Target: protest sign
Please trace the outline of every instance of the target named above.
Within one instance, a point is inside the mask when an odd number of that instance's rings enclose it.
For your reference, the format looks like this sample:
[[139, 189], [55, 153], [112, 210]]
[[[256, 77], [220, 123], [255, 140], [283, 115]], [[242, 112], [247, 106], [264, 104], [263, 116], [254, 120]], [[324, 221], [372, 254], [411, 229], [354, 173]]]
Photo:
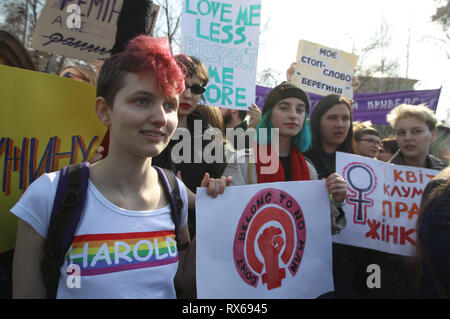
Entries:
[[420, 203], [423, 191], [427, 183], [440, 171], [401, 165], [395, 165], [356, 155], [337, 152], [336, 159], [336, 172], [345, 178], [348, 188], [346, 204], [343, 208], [347, 218], [347, 226], [340, 234], [333, 236], [333, 242], [372, 249], [394, 254], [409, 256], [416, 256], [416, 225], [419, 214]]
[[215, 199], [207, 196], [205, 188], [197, 188], [196, 211], [196, 236], [197, 240], [196, 261], [197, 294], [199, 298], [314, 298], [333, 290], [331, 244], [330, 205], [324, 181], [301, 181], [272, 183], [227, 187], [224, 194]]
[[245, 110], [255, 101], [255, 90], [261, 11], [261, 0], [231, 0], [218, 2], [206, 0], [185, 0], [183, 5], [181, 31], [181, 52], [199, 58], [207, 67], [210, 79], [204, 95], [206, 99], [205, 104], [221, 107]]
[[355, 94], [354, 99], [355, 101], [352, 106], [353, 108], [353, 121], [360, 121], [371, 120], [372, 123], [377, 124], [388, 124], [386, 120], [386, 115], [395, 107], [403, 103], [415, 105], [424, 104], [433, 111], [436, 111], [440, 95], [441, 89], [435, 89], [433, 90], [414, 90], [377, 93], [361, 93]]
[[358, 56], [342, 51], [300, 39], [297, 52], [297, 61], [294, 75], [292, 78], [293, 83], [298, 85], [307, 92], [309, 92], [324, 96], [331, 94], [337, 94], [342, 95], [349, 99], [353, 99], [352, 79], [354, 75], [354, 69], [357, 63]]
[[[38, 20], [34, 33], [33, 40], [31, 46], [35, 49], [57, 54], [68, 57], [91, 62], [96, 59], [103, 59], [109, 57], [112, 47], [114, 46], [117, 28], [117, 23], [121, 10], [123, 4], [123, 0], [90, 0], [84, 1], [62, 0], [47, 0]], [[159, 6], [153, 5], [149, 19], [152, 19], [151, 28], [153, 29], [157, 16], [159, 10]]]
[[8, 212], [18, 200], [29, 184], [45, 172], [55, 171], [70, 163], [82, 162], [90, 158], [99, 145], [105, 133], [106, 129], [96, 116], [94, 107], [95, 97], [95, 87], [85, 83], [48, 74], [4, 66], [0, 66], [0, 86], [2, 90], [0, 97], [0, 174], [1, 178], [0, 201], [0, 252], [14, 247], [17, 218]]
[[110, 54], [115, 41], [116, 28], [117, 20], [124, 0], [104, 1], [98, 1], [92, 0], [80, 2], [75, 2], [64, 0], [48, 0], [41, 12], [35, 29], [31, 46], [35, 49], [57, 54], [90, 62], [96, 59], [107, 58]]
[[[436, 89], [432, 90], [415, 90], [377, 93], [355, 93], [353, 98], [354, 102], [352, 106], [353, 112], [353, 121], [361, 121], [361, 122], [369, 120], [375, 124], [382, 124], [387, 125], [386, 116], [393, 108], [403, 103], [415, 105], [424, 104], [433, 111], [436, 110], [440, 95], [441, 89]], [[256, 86], [256, 97], [255, 104], [262, 109], [263, 106], [271, 89], [263, 86]], [[317, 103], [323, 96], [311, 93], [308, 93], [311, 103], [311, 113]]]

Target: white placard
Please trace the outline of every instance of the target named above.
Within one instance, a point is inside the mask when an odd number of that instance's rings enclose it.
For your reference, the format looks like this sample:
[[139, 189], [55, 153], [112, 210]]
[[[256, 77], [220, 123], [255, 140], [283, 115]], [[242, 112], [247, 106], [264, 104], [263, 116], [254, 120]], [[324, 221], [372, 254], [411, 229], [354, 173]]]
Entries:
[[324, 181], [303, 181], [299, 182], [286, 182], [227, 187], [224, 194], [214, 199], [206, 195], [205, 188], [197, 188], [196, 217], [196, 232], [197, 250], [196, 261], [198, 298], [315, 298], [323, 294], [334, 290], [332, 275], [332, 249], [329, 199]]
[[255, 101], [256, 91], [256, 76], [261, 14], [261, 0], [232, 0], [222, 1], [196, 0], [185, 0], [183, 5], [181, 31], [181, 53], [196, 57], [204, 63], [208, 70], [210, 80], [205, 93], [206, 104], [221, 107], [245, 110]]
[[[35, 29], [31, 46], [35, 49], [57, 54], [67, 57], [73, 58], [90, 62], [97, 59], [104, 59], [109, 57], [115, 42], [118, 18], [120, 14], [124, 0], [87, 0], [83, 1], [63, 0], [48, 0], [41, 12]], [[159, 11], [159, 6], [153, 4], [149, 18], [153, 20], [150, 25], [152, 31]]]
[[398, 255], [416, 256], [416, 225], [419, 212], [422, 193], [427, 184], [440, 171], [401, 165], [395, 165], [361, 156], [346, 153], [336, 152], [336, 172], [346, 180], [348, 189], [347, 202], [343, 208], [347, 218], [347, 226], [340, 234], [333, 236], [333, 242], [340, 243], [377, 250]]
[[331, 94], [339, 94], [349, 99], [353, 99], [353, 92], [352, 81], [354, 74], [354, 68], [356, 67], [358, 56], [342, 51], [304, 40], [300, 40], [298, 45], [296, 69], [292, 81], [306, 91], [316, 94], [324, 96]]

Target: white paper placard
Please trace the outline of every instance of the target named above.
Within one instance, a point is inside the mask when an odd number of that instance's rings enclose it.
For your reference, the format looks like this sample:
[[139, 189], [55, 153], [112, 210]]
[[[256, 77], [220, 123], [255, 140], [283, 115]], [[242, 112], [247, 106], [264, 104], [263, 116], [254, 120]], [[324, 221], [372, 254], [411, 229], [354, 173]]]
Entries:
[[199, 298], [315, 298], [327, 292], [333, 291], [330, 210], [329, 200], [324, 181], [303, 181], [299, 182], [286, 182], [227, 187], [224, 194], [215, 199], [207, 196], [204, 188], [197, 188], [196, 216], [197, 266], [197, 294]]

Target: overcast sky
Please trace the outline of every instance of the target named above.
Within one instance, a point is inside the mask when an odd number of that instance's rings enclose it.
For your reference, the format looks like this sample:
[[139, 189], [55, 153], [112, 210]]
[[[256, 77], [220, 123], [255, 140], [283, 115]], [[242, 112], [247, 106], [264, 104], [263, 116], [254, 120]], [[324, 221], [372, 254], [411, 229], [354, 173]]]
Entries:
[[[442, 43], [439, 39], [445, 39], [445, 35], [440, 25], [431, 21], [431, 16], [435, 13], [434, 0], [316, 0], [312, 1], [296, 0], [262, 0], [262, 6], [261, 29], [267, 23], [267, 29], [260, 35], [260, 47], [258, 55], [258, 73], [269, 67], [279, 71], [281, 82], [285, 77], [285, 72], [291, 62], [295, 62], [298, 42], [302, 39], [345, 51], [350, 52], [359, 50], [367, 45], [380, 29], [383, 21], [389, 25], [391, 42], [385, 53], [389, 58], [396, 59], [400, 64], [397, 76], [405, 77], [406, 73], [408, 39], [410, 34], [408, 78], [417, 79], [416, 89], [436, 89], [443, 86], [437, 112], [439, 119], [445, 119], [450, 108], [450, 63], [445, 50], [450, 53], [450, 46], [448, 42]], [[372, 59], [379, 59], [376, 54]]]
[[[258, 54], [258, 73], [267, 68], [275, 69], [280, 76], [278, 82], [285, 80], [285, 71], [296, 58], [298, 41], [303, 39], [329, 47], [349, 52], [360, 50], [365, 47], [381, 28], [383, 22], [388, 25], [391, 43], [384, 53], [390, 59], [396, 59], [400, 65], [397, 76], [406, 77], [408, 40], [410, 37], [408, 77], [420, 81], [416, 84], [415, 89], [435, 89], [442, 87], [437, 113], [439, 119], [445, 119], [450, 108], [450, 63], [446, 52], [450, 53], [450, 43], [444, 41], [445, 35], [440, 24], [431, 21], [431, 17], [435, 12], [436, 1], [432, 0], [262, 0], [261, 17], [261, 28], [265, 30], [260, 35], [260, 46]], [[368, 61], [376, 63], [380, 58], [380, 54], [372, 54]]]

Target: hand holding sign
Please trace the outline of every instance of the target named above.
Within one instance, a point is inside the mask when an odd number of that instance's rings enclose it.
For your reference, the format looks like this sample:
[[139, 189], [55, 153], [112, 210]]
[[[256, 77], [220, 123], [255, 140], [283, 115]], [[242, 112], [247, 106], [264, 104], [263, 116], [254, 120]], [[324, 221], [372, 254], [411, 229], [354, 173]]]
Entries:
[[220, 179], [210, 178], [209, 173], [205, 173], [205, 174], [200, 187], [207, 187], [207, 194], [213, 198], [216, 198], [219, 194], [223, 194], [226, 186], [230, 186], [231, 184], [232, 177], [230, 176], [227, 177], [223, 176]]
[[302, 40], [299, 43], [297, 53], [297, 62], [295, 70], [297, 76], [291, 76], [293, 82], [306, 91], [324, 96], [330, 94], [337, 94], [342, 95], [349, 99], [353, 99], [353, 79], [354, 71], [358, 58], [358, 56], [335, 49], [329, 48], [325, 46]]
[[286, 73], [286, 78], [288, 82], [292, 82], [292, 79], [295, 73], [296, 63], [297, 62], [293, 62], [287, 70]]
[[[354, 75], [352, 79], [352, 83], [353, 91], [354, 92], [359, 88], [361, 84], [359, 80], [358, 76]], [[356, 69], [354, 69], [355, 74], [356, 73]]]
[[247, 114], [246, 118], [249, 117], [248, 126], [254, 128], [258, 125], [261, 119], [262, 115], [261, 111], [258, 106], [257, 106], [254, 104], [253, 103]]
[[346, 198], [347, 191], [347, 187], [346, 182], [339, 174], [335, 173], [333, 173], [326, 178], [326, 186], [328, 191], [332, 196], [335, 201], [340, 202], [344, 202]]

